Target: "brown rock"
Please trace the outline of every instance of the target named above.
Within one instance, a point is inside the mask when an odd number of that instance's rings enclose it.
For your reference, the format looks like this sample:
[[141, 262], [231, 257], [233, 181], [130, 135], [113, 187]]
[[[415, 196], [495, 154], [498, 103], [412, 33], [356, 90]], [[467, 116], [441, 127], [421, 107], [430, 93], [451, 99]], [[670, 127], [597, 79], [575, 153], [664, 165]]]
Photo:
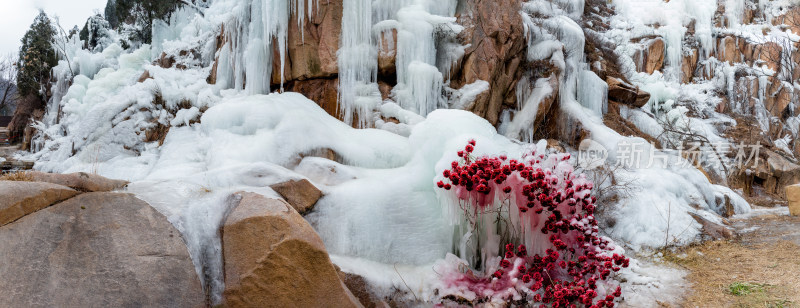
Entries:
[[693, 217], [696, 221], [702, 225], [702, 230], [703, 234], [711, 238], [716, 240], [723, 239], [730, 239], [736, 236], [736, 235], [732, 230], [727, 227], [710, 221], [696, 214], [689, 212], [688, 214]]
[[764, 101], [764, 106], [773, 116], [783, 118], [784, 112], [791, 103], [793, 91], [791, 88], [784, 86], [782, 82], [778, 79], [773, 77], [768, 77], [767, 80], [770, 83], [767, 85], [767, 92]]
[[0, 265], [0, 287], [5, 295], [0, 297], [1, 307], [206, 307], [205, 295], [194, 266], [180, 234], [164, 216], [144, 202], [130, 194], [114, 193], [86, 193], [22, 218], [13, 224], [0, 227], [0, 257], [4, 261]]
[[[793, 69], [792, 72], [792, 80], [796, 80], [800, 79], [800, 65], [795, 64]], [[800, 49], [794, 49], [791, 57], [792, 63], [800, 63]]]
[[688, 55], [684, 55], [682, 63], [682, 69], [681, 67], [682, 75], [682, 83], [690, 83], [694, 77], [694, 73], [697, 67], [698, 57], [699, 59], [699, 53], [697, 49], [692, 49], [691, 54]]
[[381, 96], [383, 100], [387, 100], [390, 96], [393, 89], [393, 86], [392, 86], [387, 83], [382, 81], [378, 81], [378, 87], [381, 94]]
[[644, 90], [638, 89], [636, 99], [633, 105], [634, 106], [640, 108], [644, 106], [650, 99], [650, 94]]
[[136, 82], [141, 83], [147, 80], [148, 79], [153, 79], [150, 75], [149, 71], [147, 70], [145, 70]]
[[222, 236], [225, 278], [224, 305], [231, 307], [357, 307], [361, 306], [341, 280], [326, 251], [323, 243], [311, 226], [289, 205], [281, 200], [269, 199], [260, 195], [251, 193], [239, 193], [241, 200], [226, 219], [222, 228]]
[[62, 201], [73, 197], [79, 194], [79, 192], [68, 187], [54, 184], [46, 183], [11, 181], [0, 181], [0, 216], [0, 226], [11, 223], [27, 215]]
[[12, 119], [8, 126], [9, 136], [11, 137], [10, 141], [13, 143], [22, 142], [23, 144], [20, 150], [30, 150], [30, 138], [26, 138], [26, 134], [31, 137], [33, 130], [29, 124], [33, 121], [41, 120], [42, 115], [44, 114], [45, 102], [36, 95], [31, 94], [21, 98], [17, 102], [17, 106]]
[[338, 79], [311, 79], [291, 82], [286, 85], [286, 90], [301, 93], [311, 100], [315, 102], [325, 110], [329, 114], [342, 120], [338, 105]]
[[469, 44], [465, 55], [452, 71], [452, 85], [455, 89], [482, 79], [490, 83], [490, 89], [486, 93], [479, 95], [473, 103], [467, 109], [484, 118], [494, 125], [498, 123], [500, 114], [506, 101], [516, 101], [516, 84], [525, 68], [522, 64], [526, 61], [525, 50], [527, 44], [524, 38], [524, 31], [520, 14], [522, 0], [466, 0], [465, 6], [471, 9], [470, 14], [461, 14], [458, 18], [458, 23], [466, 27], [459, 35], [464, 45]]
[[754, 52], [754, 58], [762, 61], [772, 70], [777, 72], [781, 64], [781, 56], [782, 50], [781, 46], [774, 42], [766, 42], [768, 43], [761, 44], [757, 46]]
[[559, 88], [559, 79], [555, 75], [551, 75], [553, 76], [548, 77], [551, 89], [553, 89], [553, 93], [544, 99], [540, 102], [537, 111], [534, 122], [534, 126], [540, 126], [545, 120], [547, 116], [553, 108], [557, 103]]
[[[339, 48], [339, 41], [341, 34], [343, 0], [330, 0], [328, 1], [319, 1], [314, 8], [314, 13], [310, 16], [306, 15], [302, 24], [298, 23], [297, 14], [292, 14], [289, 23], [286, 57], [284, 65], [286, 69], [283, 73], [285, 82], [303, 80], [334, 77], [338, 72], [337, 52]], [[280, 67], [281, 59], [276, 49], [274, 53], [272, 83], [278, 86], [281, 82]]]
[[752, 24], [755, 17], [759, 9], [757, 8], [752, 8], [748, 6], [746, 6], [744, 10], [744, 16], [743, 14], [742, 24]]
[[663, 39], [659, 37], [647, 41], [644, 48], [641, 52], [641, 66], [640, 71], [650, 74], [663, 68], [665, 51], [665, 43]]
[[163, 68], [171, 68], [176, 63], [176, 59], [172, 56], [167, 56], [167, 54], [162, 52], [161, 56], [159, 58], [156, 62], [155, 64]]
[[717, 52], [717, 57], [720, 61], [724, 62], [728, 62], [730, 64], [740, 62], [740, 55], [736, 37], [731, 36], [727, 36], [718, 41]]
[[550, 149], [551, 149], [560, 153], [565, 153], [566, 151], [564, 147], [562, 146], [561, 145], [559, 141], [554, 139], [548, 139], [546, 140], [547, 144], [547, 148]]
[[608, 99], [613, 100], [620, 103], [631, 105], [637, 100], [638, 93], [638, 89], [634, 86], [625, 82], [620, 79], [613, 77], [608, 77], [606, 81], [608, 85]]
[[394, 28], [389, 35], [383, 31], [380, 35], [380, 43], [378, 57], [378, 63], [379, 75], [395, 75], [396, 71], [397, 43], [397, 32]]
[[125, 187], [129, 182], [127, 181], [110, 179], [94, 174], [85, 173], [83, 172], [67, 174], [61, 174], [45, 173], [36, 171], [28, 172], [28, 174], [34, 182], [43, 182], [61, 185], [69, 187], [79, 191], [90, 192], [107, 192]]
[[765, 184], [767, 190], [773, 193], [780, 193], [779, 188], [795, 184], [800, 183], [800, 166], [777, 153], [767, 149], [762, 149], [761, 151], [766, 152], [767, 159], [766, 164], [769, 168], [771, 181], [767, 181]]
[[649, 100], [650, 94], [620, 79], [613, 77], [609, 77], [605, 80], [608, 84], [608, 98], [611, 100], [639, 108], [645, 105]]
[[296, 211], [302, 215], [304, 215], [311, 211], [318, 200], [323, 196], [322, 192], [306, 179], [303, 179], [299, 181], [289, 181], [269, 186], [284, 198]]
[[786, 186], [785, 191], [789, 205], [790, 215], [795, 216], [800, 216], [800, 184], [793, 184], [795, 185]]
[[363, 277], [353, 274], [339, 272], [340, 276], [345, 284], [348, 288], [364, 307], [371, 308], [385, 307], [387, 308], [392, 307], [370, 291], [370, 288], [366, 281]]
[[800, 8], [794, 7], [795, 8], [790, 8], [786, 14], [782, 16], [775, 17], [773, 20], [773, 24], [783, 24], [789, 26], [792, 32], [796, 33], [800, 33]]

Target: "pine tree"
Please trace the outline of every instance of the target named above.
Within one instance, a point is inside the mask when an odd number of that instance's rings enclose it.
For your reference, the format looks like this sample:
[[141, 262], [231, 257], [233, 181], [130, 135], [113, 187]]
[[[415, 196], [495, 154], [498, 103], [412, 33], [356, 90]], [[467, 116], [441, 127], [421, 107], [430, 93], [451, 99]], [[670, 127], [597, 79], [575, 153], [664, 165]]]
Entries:
[[[183, 3], [181, 0], [109, 0], [106, 9], [106, 18], [113, 27], [120, 26], [123, 24], [131, 24], [140, 26], [131, 34], [130, 40], [149, 44], [152, 40], [152, 25], [155, 20], [166, 19]], [[113, 16], [117, 23], [117, 26], [108, 16]], [[109, 11], [114, 10], [113, 14]]]
[[41, 85], [49, 80], [50, 72], [51, 68], [57, 65], [57, 57], [55, 52], [52, 47], [52, 42], [53, 38], [56, 34], [56, 29], [52, 24], [50, 19], [42, 10], [35, 19], [33, 23], [22, 39], [22, 45], [19, 52], [17, 79], [18, 83], [18, 88], [20, 96], [35, 95], [43, 98], [40, 92]]
[[106, 20], [108, 21], [112, 28], [117, 28], [119, 24], [119, 19], [117, 13], [116, 0], [108, 0], [107, 4], [105, 8], [104, 13]]

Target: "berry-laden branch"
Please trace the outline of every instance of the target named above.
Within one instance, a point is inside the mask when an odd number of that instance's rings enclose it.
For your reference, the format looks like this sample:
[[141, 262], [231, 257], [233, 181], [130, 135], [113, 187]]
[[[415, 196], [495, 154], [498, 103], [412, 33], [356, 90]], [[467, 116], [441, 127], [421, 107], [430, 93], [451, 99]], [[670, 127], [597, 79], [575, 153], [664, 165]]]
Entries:
[[611, 274], [629, 265], [629, 259], [622, 255], [612, 253], [614, 246], [609, 239], [600, 236], [594, 214], [596, 198], [591, 195], [593, 184], [582, 175], [576, 176], [567, 154], [538, 154], [534, 151], [522, 156], [521, 162], [504, 156], [472, 156], [477, 142], [470, 140], [463, 151], [457, 152], [460, 159], [451, 163], [451, 168], [442, 172], [443, 180], [436, 183], [438, 187], [454, 195], [473, 229], [482, 215], [506, 215], [511, 229], [503, 258], [495, 258], [495, 264], [486, 264], [487, 275], [477, 276], [471, 272], [447, 276], [448, 289], [474, 294], [479, 302], [494, 301], [498, 295], [504, 301], [519, 306], [538, 305], [556, 307], [614, 307], [614, 299], [621, 296], [621, 287], [611, 288], [606, 281]]

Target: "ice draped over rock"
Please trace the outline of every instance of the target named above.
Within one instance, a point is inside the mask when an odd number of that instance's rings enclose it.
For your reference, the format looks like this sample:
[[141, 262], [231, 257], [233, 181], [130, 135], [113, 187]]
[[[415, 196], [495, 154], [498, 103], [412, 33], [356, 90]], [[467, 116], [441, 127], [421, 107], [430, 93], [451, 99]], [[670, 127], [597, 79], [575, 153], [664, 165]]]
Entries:
[[[628, 26], [610, 16], [610, 33], [593, 33], [584, 14], [591, 9], [581, 0], [503, 0], [502, 14], [494, 14], [495, 0], [214, 0], [205, 8], [180, 10], [169, 20], [154, 24], [154, 44], [125, 50], [115, 43], [90, 51], [81, 49], [81, 41], [69, 40], [63, 59], [53, 72], [57, 82], [35, 146], [36, 169], [55, 172], [92, 172], [133, 181], [128, 189], [157, 208], [183, 233], [199, 275], [218, 303], [224, 286], [219, 227], [231, 205], [230, 194], [245, 190], [280, 199], [270, 185], [295, 180], [308, 180], [324, 194], [308, 217], [337, 264], [388, 290], [409, 288], [403, 280], [386, 277], [404, 276], [423, 299], [434, 298], [436, 276], [429, 267], [463, 244], [463, 217], [444, 208], [433, 180], [457, 158], [455, 153], [471, 138], [478, 140], [476, 155], [506, 154], [514, 159], [535, 143], [540, 152], [550, 151], [536, 127], [546, 118], [561, 125], [556, 137], [576, 131], [608, 148], [609, 166], [617, 162], [620, 143], [640, 142], [644, 161], [662, 153], [643, 138], [624, 136], [603, 124], [604, 116], [611, 108], [647, 134], [657, 136], [664, 131], [654, 117], [684, 121], [686, 110], [674, 107], [687, 55], [682, 48], [691, 24], [697, 41], [694, 65], [715, 50], [712, 24], [716, 0], [613, 0], [614, 8], [636, 25], [659, 23], [661, 27], [651, 33], [619, 33]], [[652, 168], [618, 170], [616, 179], [635, 182], [640, 190], [609, 207], [608, 216], [617, 220], [607, 233], [636, 249], [662, 245], [665, 237], [677, 244], [691, 243], [702, 230], [688, 212], [719, 223], [720, 200], [729, 200], [736, 213], [748, 212], [749, 205], [729, 188], [712, 184], [696, 167], [670, 168], [657, 164]], [[622, 66], [633, 63], [628, 54], [634, 35], [660, 35], [666, 66], [645, 74], [614, 77], [634, 102], [639, 103], [639, 86], [651, 93], [649, 106], [619, 106], [609, 103], [607, 76], [586, 58], [592, 33], [610, 40], [621, 37], [616, 51]], [[734, 10], [725, 13], [731, 23], [738, 22], [741, 0], [726, 0]], [[319, 53], [305, 58], [303, 53], [316, 48], [329, 50], [324, 64]], [[336, 104], [324, 105], [308, 93], [316, 90]], [[762, 94], [768, 92], [765, 78], [752, 89]], [[547, 76], [531, 68], [536, 63], [547, 69]], [[325, 42], [317, 36], [324, 30], [329, 36]], [[725, 75], [734, 78], [736, 70], [728, 68]], [[309, 67], [295, 75], [293, 67]], [[322, 64], [324, 73], [312, 73]]]
[[284, 81], [283, 77], [287, 48], [287, 35], [289, 19], [292, 13], [299, 17], [298, 22], [302, 23], [305, 17], [313, 14], [313, 0], [222, 0], [214, 3], [212, 7], [223, 6], [229, 8], [233, 12], [223, 24], [225, 42], [219, 54], [218, 83], [228, 88], [245, 89], [252, 94], [264, 94], [270, 92], [271, 80], [273, 73], [273, 51], [277, 50], [279, 63], [280, 85], [282, 90]]

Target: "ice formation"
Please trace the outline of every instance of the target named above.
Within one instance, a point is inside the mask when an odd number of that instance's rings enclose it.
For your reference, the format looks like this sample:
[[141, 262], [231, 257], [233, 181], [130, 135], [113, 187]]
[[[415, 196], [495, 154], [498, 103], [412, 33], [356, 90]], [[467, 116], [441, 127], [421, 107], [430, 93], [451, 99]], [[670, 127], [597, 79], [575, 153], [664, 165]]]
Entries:
[[[506, 112], [499, 131], [488, 122], [462, 109], [492, 85], [481, 80], [457, 90], [449, 89], [450, 65], [463, 54], [465, 47], [451, 42], [463, 30], [454, 17], [465, 1], [447, 0], [344, 0], [341, 43], [337, 56], [339, 72], [339, 108], [345, 122], [337, 120], [311, 101], [296, 93], [275, 93], [274, 76], [282, 92], [289, 18], [296, 15], [299, 23], [316, 13], [316, 0], [216, 0], [201, 12], [183, 8], [168, 21], [155, 23], [153, 44], [123, 49], [115, 43], [101, 44], [93, 51], [84, 50], [76, 39], [62, 42], [62, 60], [54, 70], [53, 96], [34, 145], [37, 169], [54, 172], [86, 171], [132, 181], [129, 190], [158, 208], [183, 233], [198, 271], [217, 302], [223, 287], [218, 228], [230, 206], [230, 193], [245, 190], [276, 196], [268, 186], [285, 180], [307, 178], [326, 193], [308, 217], [342, 270], [360, 274], [388, 292], [404, 284], [426, 299], [433, 298], [437, 279], [430, 266], [456, 266], [470, 257], [442, 259], [461, 248], [465, 234], [458, 217], [435, 194], [435, 177], [450, 164], [468, 139], [478, 140], [477, 154], [519, 155], [534, 139], [534, 125], [541, 103], [558, 95], [560, 111], [609, 151], [609, 167], [622, 161], [618, 148], [621, 144], [642, 143], [642, 160], [664, 155], [681, 160], [674, 152], [653, 149], [644, 139], [622, 136], [604, 125], [601, 118], [607, 110], [607, 84], [589, 69], [584, 57], [583, 0], [526, 1], [520, 11], [527, 41], [527, 60], [550, 62], [559, 73], [539, 80], [528, 74], [516, 85], [518, 108]], [[605, 38], [617, 43], [621, 63], [633, 67], [633, 37], [658, 34], [666, 40], [666, 66], [664, 74], [631, 73], [627, 78], [652, 95], [645, 109], [622, 107], [620, 114], [654, 139], [664, 134], [660, 121], [665, 119], [695, 129], [714, 141], [722, 140], [713, 124], [732, 121], [721, 117], [711, 122], [692, 122], [680, 99], [690, 99], [706, 112], [717, 102], [706, 94], [714, 85], [679, 86], [686, 30], [691, 22], [704, 60], [714, 48], [712, 18], [717, 6], [715, 0], [613, 0], [618, 16], [611, 18]], [[719, 223], [720, 199], [730, 198], [736, 213], [748, 213], [749, 205], [731, 189], [712, 184], [697, 168], [665, 166], [656, 162], [649, 168], [619, 168], [617, 179], [636, 183], [636, 192], [609, 207], [608, 215], [617, 220], [607, 234], [634, 249], [691, 243], [699, 235], [701, 226], [688, 213]], [[377, 85], [378, 55], [385, 39], [397, 54], [397, 84], [387, 101], [383, 101]], [[178, 56], [182, 50], [196, 51], [178, 59], [185, 69], [164, 68], [150, 63], [162, 56]], [[738, 9], [727, 13], [729, 23], [739, 23], [742, 1], [726, 0]], [[161, 127], [171, 127], [160, 140], [147, 139], [145, 132]], [[324, 149], [336, 152], [337, 162], [313, 156]], [[216, 60], [217, 83], [205, 82]], [[716, 66], [733, 77], [735, 69]], [[395, 272], [406, 276], [408, 283], [396, 278]], [[606, 187], [612, 183], [599, 182], [596, 187]], [[375, 116], [397, 119], [398, 124]], [[764, 98], [764, 85], [756, 95]], [[113, 30], [106, 35], [117, 41]]]

